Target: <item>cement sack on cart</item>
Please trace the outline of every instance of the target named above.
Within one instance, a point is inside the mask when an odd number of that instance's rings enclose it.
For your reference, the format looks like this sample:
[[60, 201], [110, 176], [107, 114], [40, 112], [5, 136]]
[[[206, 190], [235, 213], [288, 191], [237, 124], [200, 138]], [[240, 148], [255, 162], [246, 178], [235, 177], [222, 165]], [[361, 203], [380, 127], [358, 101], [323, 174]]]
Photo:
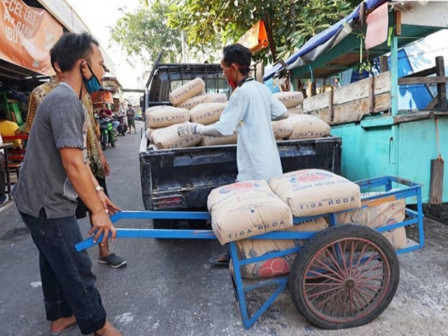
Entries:
[[204, 81], [200, 78], [197, 78], [191, 81], [190, 81], [178, 88], [173, 91], [169, 94], [169, 99], [172, 104], [176, 106], [180, 104], [190, 98], [195, 96], [204, 91], [205, 87]]
[[191, 122], [199, 123], [205, 125], [206, 125], [219, 121], [222, 111], [226, 108], [227, 103], [203, 103], [196, 106], [190, 110], [190, 118]]
[[152, 143], [159, 149], [170, 149], [175, 148], [190, 147], [195, 146], [201, 142], [203, 138], [201, 135], [196, 134], [188, 136], [180, 137], [177, 131], [179, 125], [176, 124], [163, 128], [156, 129], [151, 132], [150, 137]]
[[289, 205], [295, 217], [311, 216], [361, 207], [360, 196], [360, 189], [358, 185], [342, 177], [327, 171], [318, 169], [306, 169], [283, 174], [282, 176], [270, 180], [270, 185], [272, 189], [283, 201]]
[[[242, 277], [248, 279], [258, 279], [279, 276], [289, 274], [291, 266], [297, 254], [293, 253], [288, 255], [283, 256], [263, 261], [252, 263], [240, 268]], [[307, 240], [257, 240], [245, 239], [236, 242], [239, 259], [248, 259], [265, 255], [272, 252], [281, 251], [299, 246], [303, 246]], [[284, 231], [304, 232], [309, 231], [321, 231], [329, 227], [324, 218], [319, 218], [310, 220], [285, 230]], [[230, 262], [230, 268], [233, 273], [233, 264]]]
[[223, 103], [227, 102], [227, 95], [223, 93], [207, 93], [206, 96], [205, 102], [208, 103]]
[[207, 95], [205, 94], [201, 94], [188, 99], [185, 101], [177, 105], [177, 107], [182, 108], [184, 108], [190, 110], [199, 105], [205, 103], [207, 99]]
[[190, 120], [189, 110], [181, 108], [178, 108], [170, 106], [165, 106], [155, 110], [151, 112], [146, 115], [146, 119], [148, 127], [154, 128], [158, 128], [165, 127], [175, 124], [180, 124]]
[[256, 180], [252, 181], [239, 182], [213, 189], [208, 197], [207, 206], [212, 218], [212, 228], [219, 242], [223, 244], [271, 231], [283, 230], [292, 226], [292, 216], [290, 208], [277, 196], [273, 193], [266, 181], [262, 180]]
[[235, 131], [233, 135], [220, 137], [206, 136], [205, 135], [203, 139], [199, 145], [202, 146], [212, 146], [221, 145], [236, 144], [237, 142], [238, 135], [236, 131]]
[[284, 104], [286, 108], [290, 108], [295, 107], [303, 103], [304, 97], [302, 92], [278, 92], [280, 93], [275, 93], [274, 95], [278, 100]]
[[310, 139], [322, 137], [329, 136], [331, 130], [330, 126], [320, 119], [315, 116], [304, 114], [300, 114], [298, 115], [293, 115], [294, 119], [294, 123], [293, 128], [291, 134], [288, 139]]
[[[400, 199], [392, 201], [354, 211], [341, 213], [337, 215], [337, 220], [338, 224], [360, 224], [374, 229], [376, 228], [394, 224], [404, 221], [405, 217], [405, 213], [406, 203], [405, 199]], [[388, 239], [392, 246], [396, 249], [401, 249], [407, 247], [407, 241], [406, 232], [404, 227], [399, 228], [383, 232], [383, 236]], [[361, 196], [377, 195], [379, 193], [365, 193]]]

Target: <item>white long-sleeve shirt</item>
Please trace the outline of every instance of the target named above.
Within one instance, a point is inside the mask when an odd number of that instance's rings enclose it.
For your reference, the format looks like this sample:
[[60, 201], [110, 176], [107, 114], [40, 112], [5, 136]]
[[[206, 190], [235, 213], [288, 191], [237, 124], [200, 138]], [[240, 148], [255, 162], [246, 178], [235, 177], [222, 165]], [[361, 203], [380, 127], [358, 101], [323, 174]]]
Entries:
[[237, 153], [238, 181], [245, 181], [249, 180], [260, 179], [268, 181], [274, 177], [279, 177], [282, 173], [282, 169], [278, 150], [271, 125], [271, 120], [280, 117], [287, 111], [285, 106], [273, 96], [269, 89], [264, 85], [254, 80], [246, 82], [235, 90], [230, 99], [227, 106], [222, 113], [220, 119], [213, 127], [222, 135], [232, 135], [236, 128], [238, 132], [237, 149]]

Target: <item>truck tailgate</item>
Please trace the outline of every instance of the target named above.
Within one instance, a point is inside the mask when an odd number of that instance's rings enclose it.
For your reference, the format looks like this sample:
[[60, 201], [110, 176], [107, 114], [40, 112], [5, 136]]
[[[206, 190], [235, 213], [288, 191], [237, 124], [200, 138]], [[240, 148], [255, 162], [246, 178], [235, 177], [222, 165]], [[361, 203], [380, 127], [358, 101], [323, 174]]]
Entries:
[[[237, 174], [236, 157], [236, 145], [226, 145], [224, 146], [194, 147], [165, 150], [146, 150], [140, 152], [140, 162], [142, 193], [145, 210], [163, 210], [206, 209], [207, 198], [211, 189], [235, 182]], [[324, 169], [339, 174], [341, 159], [341, 139], [336, 137], [318, 138], [320, 139], [298, 140], [277, 141], [284, 173], [300, 169], [313, 168]]]

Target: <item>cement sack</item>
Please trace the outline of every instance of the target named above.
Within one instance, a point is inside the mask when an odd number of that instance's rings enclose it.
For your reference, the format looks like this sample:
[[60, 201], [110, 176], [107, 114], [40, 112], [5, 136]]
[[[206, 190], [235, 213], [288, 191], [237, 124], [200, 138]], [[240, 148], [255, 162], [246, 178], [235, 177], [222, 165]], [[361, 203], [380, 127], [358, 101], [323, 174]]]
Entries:
[[195, 80], [190, 81], [178, 88], [173, 91], [169, 94], [169, 99], [172, 104], [176, 106], [190, 98], [195, 96], [205, 90], [205, 85], [204, 81], [200, 78], [193, 79]]
[[205, 125], [206, 125], [219, 121], [222, 111], [226, 108], [227, 103], [203, 103], [199, 105], [190, 110], [190, 118], [191, 122], [199, 123]]
[[[248, 279], [258, 279], [285, 275], [290, 273], [291, 266], [296, 256], [296, 252], [288, 255], [249, 264], [240, 268], [242, 277]], [[248, 259], [264, 255], [272, 252], [281, 251], [299, 246], [303, 246], [307, 240], [257, 240], [245, 239], [237, 242], [237, 251], [240, 259]], [[305, 231], [321, 231], [329, 227], [324, 218], [319, 218], [310, 220], [285, 230], [284, 231], [304, 232]], [[231, 262], [230, 268], [233, 273], [233, 265]]]
[[360, 189], [358, 185], [342, 177], [327, 171], [318, 169], [306, 169], [283, 174], [281, 177], [271, 179], [270, 184], [272, 189], [283, 201], [289, 205], [294, 216], [299, 217], [320, 215], [322, 214], [357, 208], [361, 207], [360, 196]]
[[287, 109], [287, 111], [289, 115], [298, 114], [303, 114], [303, 110], [302, 105], [298, 105], [298, 106], [290, 108]]
[[223, 93], [207, 93], [206, 95], [205, 102], [208, 103], [223, 103], [227, 102], [227, 95]]
[[302, 92], [278, 92], [280, 93], [275, 93], [274, 96], [288, 108], [296, 107], [298, 105], [302, 104], [304, 97]]
[[277, 140], [281, 140], [287, 138], [291, 135], [294, 124], [294, 123], [290, 121], [293, 120], [289, 117], [287, 118], [282, 120], [276, 121], [272, 121], [272, 127], [275, 139]]
[[199, 145], [202, 146], [212, 146], [221, 145], [236, 144], [237, 142], [238, 135], [236, 131], [233, 135], [220, 137], [206, 136], [205, 136]]
[[292, 216], [290, 208], [273, 193], [266, 181], [262, 180], [252, 180], [254, 181], [239, 182], [213, 189], [208, 197], [207, 206], [212, 218], [212, 228], [219, 242], [223, 244], [271, 231], [283, 230], [292, 226]]
[[330, 126], [320, 119], [315, 116], [304, 114], [294, 115], [295, 118], [293, 128], [291, 134], [288, 139], [310, 139], [328, 136], [330, 135]]
[[145, 131], [145, 134], [148, 140], [151, 140], [151, 133], [155, 130], [148, 127]]
[[145, 128], [147, 128], [149, 127], [148, 122], [148, 115], [152, 112], [165, 107], [165, 105], [158, 105], [146, 109], [145, 112]]
[[[392, 201], [354, 211], [341, 213], [337, 215], [337, 220], [338, 224], [360, 224], [374, 229], [383, 226], [395, 224], [404, 221], [405, 217], [405, 211], [406, 203], [405, 199], [400, 199]], [[382, 233], [389, 241], [395, 249], [401, 249], [407, 247], [407, 241], [406, 232], [404, 226], [396, 229], [390, 230]], [[379, 193], [366, 193], [361, 196], [377, 195]]]
[[150, 135], [151, 141], [158, 149], [168, 149], [186, 147], [190, 147], [195, 146], [201, 142], [203, 138], [202, 136], [197, 134], [189, 136], [180, 137], [177, 132], [179, 125], [176, 124], [163, 128], [156, 129], [152, 131]]
[[165, 127], [176, 124], [180, 124], [190, 120], [190, 115], [188, 110], [186, 109], [169, 106], [165, 106], [155, 110], [151, 112], [146, 115], [146, 122], [149, 127], [154, 128], [158, 128]]
[[207, 96], [208, 95], [203, 94], [201, 95], [200, 95], [190, 98], [176, 106], [180, 108], [184, 108], [190, 110], [197, 106], [206, 102]]

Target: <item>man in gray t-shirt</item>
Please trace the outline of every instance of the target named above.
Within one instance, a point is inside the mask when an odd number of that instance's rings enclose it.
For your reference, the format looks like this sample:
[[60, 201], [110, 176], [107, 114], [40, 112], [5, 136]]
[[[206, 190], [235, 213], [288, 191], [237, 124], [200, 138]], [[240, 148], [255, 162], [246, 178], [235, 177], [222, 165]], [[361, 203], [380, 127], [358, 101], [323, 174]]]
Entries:
[[97, 42], [87, 33], [80, 34], [68, 33], [63, 35], [53, 47], [52, 54], [56, 56], [56, 62], [61, 72], [61, 82], [39, 105], [30, 135], [29, 142], [19, 180], [15, 189], [15, 201], [20, 214], [31, 235], [39, 253], [39, 262], [47, 321], [51, 321], [50, 334], [59, 334], [77, 325], [83, 334], [118, 336], [123, 335], [106, 320], [106, 313], [99, 293], [95, 285], [96, 278], [91, 269], [92, 264], [87, 251], [77, 252], [73, 246], [83, 239], [75, 215], [78, 195], [90, 210], [92, 228], [88, 234], [94, 234], [94, 242], [98, 241], [101, 235], [115, 239], [116, 231], [110, 220], [109, 214], [114, 213], [120, 209], [110, 201], [88, 167], [83, 154], [85, 146], [85, 114], [81, 99], [87, 93], [92, 93], [100, 88], [99, 80], [104, 76], [103, 59]]
[[29, 139], [25, 161], [22, 165], [20, 178], [15, 189], [15, 200], [18, 210], [34, 217], [38, 217], [42, 207], [48, 218], [61, 218], [73, 215], [77, 205], [77, 194], [73, 188], [60, 159], [59, 148], [78, 148], [82, 151], [85, 147], [83, 137], [84, 114], [82, 105], [71, 87], [62, 82], [47, 96], [38, 108]]

